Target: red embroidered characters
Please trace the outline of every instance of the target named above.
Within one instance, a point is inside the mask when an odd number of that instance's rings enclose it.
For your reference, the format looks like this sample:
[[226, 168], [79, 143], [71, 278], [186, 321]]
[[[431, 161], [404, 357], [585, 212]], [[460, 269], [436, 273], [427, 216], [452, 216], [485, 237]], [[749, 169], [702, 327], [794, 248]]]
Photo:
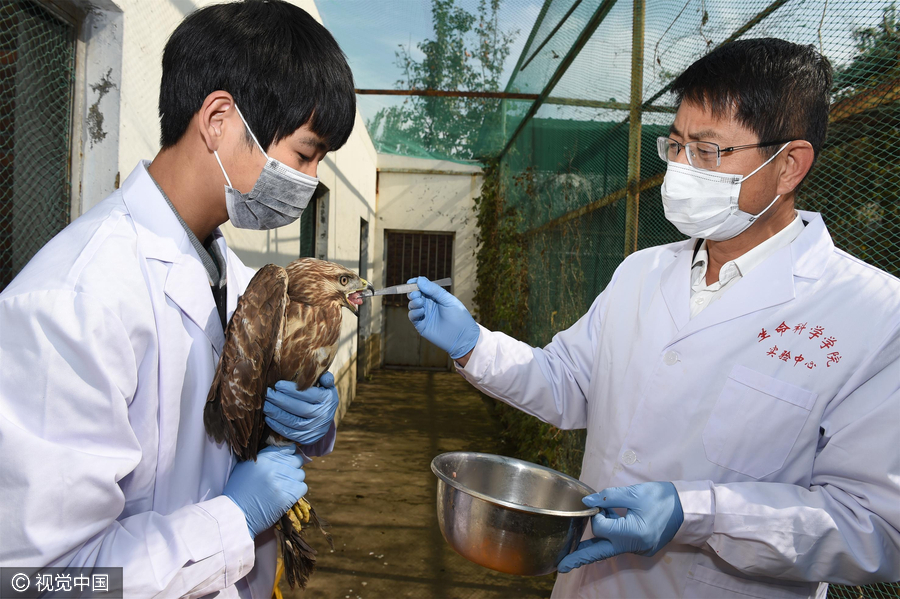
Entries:
[[[823, 350], [832, 350], [838, 342], [837, 338], [833, 336], [825, 336], [825, 328], [819, 324], [808, 328], [808, 321], [792, 325], [783, 321], [773, 330], [783, 337], [786, 332], [792, 332], [800, 337], [808, 329], [808, 340], [817, 339], [818, 349]], [[793, 362], [794, 367], [802, 364], [811, 370], [819, 366], [811, 359], [807, 360], [800, 351], [795, 351], [793, 358], [790, 349], [780, 350], [776, 344], [766, 352], [767, 356], [776, 358], [787, 363]], [[827, 368], [839, 363], [842, 357], [838, 351], [832, 351], [825, 356]], [[771, 337], [764, 327], [757, 336], [757, 343], [761, 342]]]

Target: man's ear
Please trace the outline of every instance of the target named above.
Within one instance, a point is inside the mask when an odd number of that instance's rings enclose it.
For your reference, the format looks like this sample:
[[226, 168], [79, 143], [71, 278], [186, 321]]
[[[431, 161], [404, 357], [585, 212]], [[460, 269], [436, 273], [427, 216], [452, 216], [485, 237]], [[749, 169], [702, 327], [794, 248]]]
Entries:
[[197, 124], [200, 135], [210, 152], [218, 150], [225, 131], [228, 125], [228, 120], [234, 108], [234, 101], [232, 95], [225, 91], [219, 90], [211, 93], [206, 97], [197, 115]]
[[814, 151], [812, 145], [806, 140], [796, 140], [791, 142], [779, 157], [783, 156], [782, 165], [783, 165], [777, 188], [777, 193], [782, 195], [790, 192], [797, 188], [812, 166], [814, 159]]

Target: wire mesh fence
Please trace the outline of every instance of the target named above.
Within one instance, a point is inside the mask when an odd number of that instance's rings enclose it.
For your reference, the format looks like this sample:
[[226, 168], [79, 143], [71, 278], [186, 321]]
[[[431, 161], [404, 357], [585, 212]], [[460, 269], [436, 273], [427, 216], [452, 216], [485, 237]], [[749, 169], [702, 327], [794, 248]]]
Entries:
[[[529, 341], [546, 343], [555, 331], [571, 324], [607, 284], [617, 264], [631, 251], [683, 238], [663, 217], [659, 195], [664, 165], [655, 155], [655, 137], [666, 134], [674, 102], [666, 87], [673, 77], [708, 50], [729, 39], [772, 36], [819, 47], [835, 64], [835, 87], [829, 137], [818, 163], [799, 193], [798, 208], [822, 212], [837, 246], [893, 274], [900, 275], [900, 170], [895, 159], [898, 138], [900, 44], [895, 6], [863, 2], [718, 2], [650, 0], [644, 8], [643, 78], [640, 115], [640, 161], [629, 150], [630, 112], [621, 100], [631, 96], [633, 2], [614, 4], [548, 97], [565, 97], [568, 103], [544, 103], [522, 127], [508, 117], [517, 129], [502, 158], [509, 181], [508, 206], [522, 213], [522, 233], [534, 260], [564, 264], [560, 282], [544, 281], [546, 267], [535, 270], [529, 286]], [[557, 56], [565, 54], [577, 40], [571, 34], [552, 51]], [[640, 193], [629, 196], [626, 183], [638, 164], [640, 172], [633, 180]], [[576, 11], [603, 10], [603, 2], [583, 1]], [[528, 186], [515, 184], [520, 173], [527, 173]], [[636, 238], [629, 238], [628, 227], [636, 229]], [[522, 85], [531, 89], [536, 85], [527, 79]], [[519, 82], [518, 73], [511, 83], [513, 89]]]
[[53, 15], [39, 4], [25, 0], [4, 0], [0, 5], [0, 291], [4, 288], [38, 250], [68, 223], [70, 215], [70, 139], [75, 50], [75, 27]]

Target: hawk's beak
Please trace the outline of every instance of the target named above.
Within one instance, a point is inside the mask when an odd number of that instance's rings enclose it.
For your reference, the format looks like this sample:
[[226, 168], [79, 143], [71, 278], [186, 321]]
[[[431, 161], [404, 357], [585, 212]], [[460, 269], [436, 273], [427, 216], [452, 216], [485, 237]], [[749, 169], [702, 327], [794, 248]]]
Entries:
[[361, 287], [350, 293], [346, 296], [347, 302], [350, 308], [356, 313], [358, 313], [359, 306], [361, 306], [365, 297], [371, 297], [374, 291], [374, 287], [369, 282], [364, 279], [360, 278]]

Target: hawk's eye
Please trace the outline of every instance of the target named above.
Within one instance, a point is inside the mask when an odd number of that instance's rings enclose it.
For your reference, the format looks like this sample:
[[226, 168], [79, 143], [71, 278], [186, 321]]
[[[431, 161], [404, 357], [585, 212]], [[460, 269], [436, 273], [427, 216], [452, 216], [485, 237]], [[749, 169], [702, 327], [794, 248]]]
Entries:
[[349, 281], [349, 277], [345, 275], [342, 275], [339, 280], [342, 287], [347, 285]]

